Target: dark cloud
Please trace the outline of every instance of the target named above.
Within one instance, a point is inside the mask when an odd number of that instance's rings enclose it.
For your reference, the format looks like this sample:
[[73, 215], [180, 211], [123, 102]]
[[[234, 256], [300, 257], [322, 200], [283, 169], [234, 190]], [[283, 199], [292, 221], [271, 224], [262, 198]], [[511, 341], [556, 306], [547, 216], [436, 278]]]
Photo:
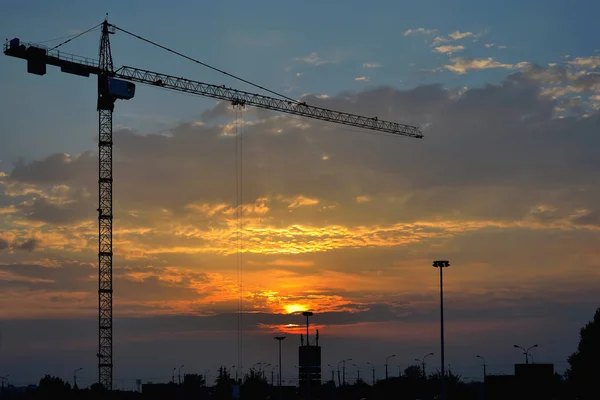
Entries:
[[[600, 145], [598, 113], [587, 118], [554, 119], [556, 102], [540, 95], [543, 84], [562, 80], [562, 72], [536, 67], [532, 71], [514, 74], [500, 84], [471, 89], [459, 96], [439, 85], [422, 86], [406, 91], [382, 87], [359, 93], [344, 93], [329, 99], [306, 96], [309, 104], [422, 125], [427, 136], [421, 140], [366, 134], [342, 127], [306, 119], [281, 117], [259, 120], [252, 116], [250, 124], [244, 127], [244, 197], [248, 202], [262, 196], [307, 196], [321, 199], [323, 205], [353, 206], [354, 198], [361, 195], [404, 198], [402, 206], [392, 207], [383, 215], [383, 204], [365, 205], [360, 213], [331, 210], [324, 214], [318, 207], [299, 209], [293, 216], [296, 221], [328, 218], [332, 221], [353, 220], [362, 223], [380, 218], [413, 219], [460, 209], [467, 214], [472, 210], [482, 217], [517, 216], [543, 198], [543, 190], [554, 191], [568, 184], [574, 190], [597, 181], [600, 164], [593, 149]], [[122, 217], [124, 210], [148, 211], [165, 208], [177, 211], [189, 203], [207, 201], [231, 203], [235, 195], [235, 139], [231, 136], [222, 136], [223, 128], [189, 123], [177, 126], [167, 135], [141, 135], [125, 130], [115, 132], [115, 198]], [[59, 207], [41, 199], [20, 207], [31, 218], [56, 223], [93, 216], [96, 187], [95, 155], [86, 153], [77, 157], [54, 155], [44, 160], [17, 164], [8, 178], [8, 182], [30, 182], [42, 184], [64, 183], [74, 186], [73, 201]], [[205, 116], [208, 122], [232, 116], [226, 104], [220, 103]], [[269, 203], [275, 218], [287, 220], [291, 215], [285, 203]], [[581, 203], [592, 203], [599, 198], [595, 188], [579, 199]], [[89, 203], [75, 196], [84, 190], [91, 194]], [[483, 207], [487, 202], [503, 203], [501, 207]], [[594, 80], [591, 75], [578, 80]]]
[[0, 238], [0, 251], [3, 250], [8, 249], [10, 244], [8, 241], [2, 238]]
[[23, 242], [15, 243], [12, 244], [13, 248], [17, 250], [29, 251], [30, 252], [38, 248], [40, 243], [37, 239], [32, 238], [24, 241]]

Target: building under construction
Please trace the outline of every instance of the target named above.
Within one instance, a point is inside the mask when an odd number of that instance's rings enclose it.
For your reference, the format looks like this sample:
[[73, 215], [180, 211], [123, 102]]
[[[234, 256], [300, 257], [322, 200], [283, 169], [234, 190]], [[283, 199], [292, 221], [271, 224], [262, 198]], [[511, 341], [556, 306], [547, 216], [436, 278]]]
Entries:
[[308, 316], [313, 314], [309, 312], [302, 313], [307, 317], [306, 336], [301, 335], [301, 343], [298, 354], [299, 388], [301, 398], [307, 398], [315, 397], [320, 390], [321, 384], [321, 348], [319, 344], [319, 331], [316, 329], [314, 343], [310, 342]]

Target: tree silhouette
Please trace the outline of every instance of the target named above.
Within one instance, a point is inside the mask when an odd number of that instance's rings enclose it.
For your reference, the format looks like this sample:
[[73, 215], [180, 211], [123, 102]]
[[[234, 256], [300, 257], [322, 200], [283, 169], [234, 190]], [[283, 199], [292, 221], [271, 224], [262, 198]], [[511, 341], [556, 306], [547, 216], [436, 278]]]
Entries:
[[184, 397], [187, 398], [197, 398], [195, 399], [206, 397], [207, 393], [205, 377], [199, 374], [188, 373], [184, 375], [183, 386]]
[[598, 376], [600, 375], [600, 307], [595, 312], [593, 319], [584, 326], [580, 331], [580, 338], [578, 348], [568, 359], [570, 367], [567, 371], [566, 374], [572, 391], [580, 396], [584, 399], [591, 399], [596, 388]]
[[269, 385], [263, 373], [254, 369], [250, 369], [248, 373], [244, 376], [244, 380], [242, 390], [242, 398], [257, 399], [263, 399], [269, 395]]
[[412, 381], [416, 381], [422, 378], [423, 378], [422, 370], [420, 366], [418, 365], [409, 365], [404, 371], [403, 376], [404, 376], [406, 380]]
[[48, 375], [45, 375], [40, 381], [38, 387], [37, 393], [39, 398], [45, 399], [46, 398], [60, 398], [67, 397], [71, 391], [71, 387], [68, 382], [64, 382], [61, 378]]
[[231, 377], [229, 372], [226, 367], [219, 367], [219, 374], [217, 378], [215, 383], [216, 395], [217, 399], [224, 400], [231, 399], [233, 395], [233, 387], [234, 381]]

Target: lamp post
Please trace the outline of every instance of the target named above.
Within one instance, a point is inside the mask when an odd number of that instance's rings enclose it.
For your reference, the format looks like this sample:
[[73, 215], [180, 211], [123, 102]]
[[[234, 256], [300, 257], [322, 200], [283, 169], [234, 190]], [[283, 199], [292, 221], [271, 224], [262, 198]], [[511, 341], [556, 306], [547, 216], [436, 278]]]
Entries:
[[479, 355], [477, 355], [476, 358], [478, 358], [482, 359], [483, 363], [483, 373], [484, 381], [485, 383], [486, 373], [486, 363], [485, 358]]
[[420, 362], [422, 366], [422, 373], [424, 378], [426, 378], [426, 371], [425, 369], [426, 365], [425, 361], [428, 356], [434, 355], [434, 353], [432, 352], [427, 354], [421, 359], [415, 359], [415, 361]]
[[260, 372], [262, 378], [266, 379], [265, 375], [266, 371], [266, 368], [272, 365], [273, 364], [268, 363], [264, 363], [266, 364], [261, 365]]
[[184, 366], [183, 364], [179, 367], [178, 372], [178, 383], [181, 384], [181, 370]]
[[177, 367], [174, 367], [172, 370], [172, 383], [175, 383], [175, 372], [177, 369]]
[[358, 365], [357, 364], [353, 364], [353, 366], [355, 366], [357, 370], [357, 379], [356, 381], [357, 383], [360, 382], [360, 370]]
[[440, 332], [441, 354], [441, 400], [445, 400], [445, 362], [444, 355], [445, 357], [444, 348], [444, 329], [443, 306], [443, 269], [449, 267], [450, 265], [449, 261], [443, 260], [433, 261], [432, 267], [439, 268], [440, 276]]
[[6, 380], [6, 382], [7, 386], [11, 386], [9, 385], [9, 381], [8, 379], [10, 375], [8, 374], [4, 376], [0, 376], [0, 385], [1, 383], [0, 393], [3, 393], [4, 389], [4, 384]]
[[73, 386], [74, 390], [77, 386], [76, 373], [84, 368], [82, 367], [75, 369], [73, 373], [74, 382]]
[[385, 378], [387, 381], [388, 377], [388, 361], [391, 357], [392, 358], [396, 356], [395, 354], [393, 355], [392, 355], [386, 358], [385, 365]]
[[281, 357], [282, 351], [281, 352], [282, 346], [282, 341], [287, 337], [283, 336], [276, 336], [274, 339], [278, 341], [279, 353], [279, 375], [278, 379], [279, 395], [280, 400], [282, 400], [282, 389], [281, 385], [282, 375], [282, 359]]
[[526, 364], [529, 364], [529, 359], [528, 357], [530, 356], [529, 351], [534, 348], [538, 347], [538, 344], [536, 344], [526, 349], [517, 345], [514, 345], [514, 347], [519, 349], [523, 350], [523, 354], [525, 355], [526, 360]]
[[[346, 385], [346, 361], [352, 361], [352, 359], [350, 358], [346, 358], [346, 359], [341, 361], [342, 365], [342, 383], [345, 387]], [[339, 364], [338, 365], [339, 367]]]
[[273, 367], [272, 365], [271, 374], [271, 385], [273, 388], [274, 384], [274, 370], [280, 365], [274, 365]]
[[335, 378], [334, 374], [335, 368], [330, 364], [327, 365], [331, 368], [331, 380], [334, 384], [335, 386]]
[[374, 365], [370, 362], [367, 362], [367, 364], [371, 365], [372, 369], [372, 386], [376, 385], [375, 384], [375, 369]]

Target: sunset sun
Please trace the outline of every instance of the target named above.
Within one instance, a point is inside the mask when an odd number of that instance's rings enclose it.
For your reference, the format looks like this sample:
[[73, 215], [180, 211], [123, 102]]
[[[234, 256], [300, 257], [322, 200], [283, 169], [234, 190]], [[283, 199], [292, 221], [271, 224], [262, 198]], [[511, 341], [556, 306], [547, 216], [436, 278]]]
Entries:
[[307, 311], [308, 308], [306, 306], [299, 304], [291, 304], [284, 306], [284, 307], [287, 313], [291, 314], [293, 313]]

